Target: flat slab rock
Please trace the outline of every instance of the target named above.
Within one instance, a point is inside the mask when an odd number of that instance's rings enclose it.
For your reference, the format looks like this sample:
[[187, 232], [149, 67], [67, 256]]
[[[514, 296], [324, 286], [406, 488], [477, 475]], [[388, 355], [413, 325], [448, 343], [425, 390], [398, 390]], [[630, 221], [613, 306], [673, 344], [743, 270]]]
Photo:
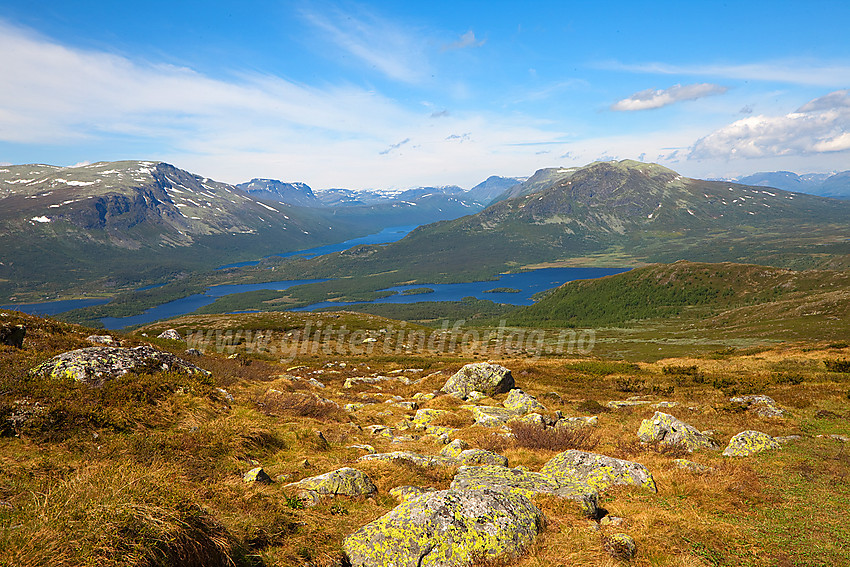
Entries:
[[613, 485], [631, 485], [643, 487], [653, 492], [657, 492], [656, 484], [652, 475], [644, 466], [638, 463], [589, 452], [576, 450], [569, 450], [555, 456], [542, 467], [540, 472], [551, 476], [560, 483], [578, 480], [586, 483], [594, 489], [600, 492]]
[[344, 540], [343, 547], [353, 567], [452, 567], [471, 563], [476, 554], [495, 557], [506, 555], [519, 555], [536, 537], [545, 523], [545, 516], [527, 497], [519, 493], [488, 490], [455, 490], [450, 489], [425, 494], [403, 503], [387, 514], [361, 528]]
[[586, 515], [590, 517], [596, 517], [598, 512], [598, 492], [585, 482], [576, 479], [566, 478], [557, 479], [547, 474], [529, 471], [521, 468], [508, 468], [504, 466], [463, 466], [459, 468], [451, 484], [451, 489], [483, 489], [517, 491], [530, 498], [538, 494], [550, 494], [577, 501]]
[[153, 369], [158, 370], [191, 374], [209, 375], [210, 373], [170, 353], [161, 351], [149, 346], [141, 346], [133, 348], [98, 346], [69, 351], [56, 356], [31, 370], [37, 376], [58, 378], [70, 378], [99, 388], [108, 380], [133, 372]]
[[322, 495], [369, 496], [377, 493], [377, 488], [366, 474], [356, 469], [348, 467], [343, 468], [320, 475], [304, 479], [294, 483], [287, 484], [285, 488], [315, 492]]

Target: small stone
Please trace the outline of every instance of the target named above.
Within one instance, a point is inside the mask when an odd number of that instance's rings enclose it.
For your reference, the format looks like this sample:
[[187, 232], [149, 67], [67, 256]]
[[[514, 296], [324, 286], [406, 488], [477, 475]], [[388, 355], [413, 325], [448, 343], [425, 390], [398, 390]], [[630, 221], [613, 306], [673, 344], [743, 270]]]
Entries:
[[476, 403], [488, 397], [481, 392], [477, 391], [473, 391], [466, 395], [466, 399], [471, 402]]
[[633, 407], [650, 404], [652, 402], [641, 400], [620, 400], [618, 401], [610, 401], [606, 403], [606, 406], [611, 409], [620, 409], [629, 407]]
[[109, 346], [117, 346], [118, 342], [110, 335], [91, 335], [86, 337], [86, 341], [95, 344], [101, 344]]
[[189, 348], [184, 351], [185, 356], [186, 355], [193, 356], [202, 356], [203, 353], [199, 350], [195, 348]]
[[614, 516], [607, 516], [607, 515], [601, 519], [599, 523], [603, 526], [624, 526], [626, 522], [625, 518]]
[[233, 395], [226, 391], [225, 389], [221, 388], [216, 388], [216, 391], [224, 397], [227, 401], [231, 403], [235, 401]]
[[630, 561], [635, 557], [637, 549], [636, 543], [632, 537], [623, 533], [617, 533], [605, 538], [603, 544], [604, 548], [613, 558], [624, 561]]
[[376, 452], [375, 448], [371, 445], [367, 444], [356, 444], [348, 446], [348, 448], [362, 450], [369, 454], [375, 454]]
[[257, 467], [250, 470], [243, 475], [243, 479], [245, 483], [253, 483], [255, 482], [265, 484], [270, 484], [273, 482], [270, 476], [266, 473], [262, 467]]
[[157, 338], [163, 339], [176, 340], [182, 340], [182, 338], [178, 331], [174, 329], [168, 329], [157, 336]]

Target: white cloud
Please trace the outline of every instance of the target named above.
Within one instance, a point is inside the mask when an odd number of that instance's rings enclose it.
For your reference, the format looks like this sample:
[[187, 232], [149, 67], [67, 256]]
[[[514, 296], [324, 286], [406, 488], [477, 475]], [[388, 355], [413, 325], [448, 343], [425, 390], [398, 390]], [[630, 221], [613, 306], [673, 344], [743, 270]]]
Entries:
[[725, 93], [729, 88], [723, 86], [706, 83], [685, 85], [676, 84], [667, 89], [649, 89], [638, 92], [627, 98], [619, 101], [611, 106], [611, 110], [618, 111], [636, 111], [661, 108], [678, 102], [695, 100], [701, 98]]
[[474, 31], [469, 30], [456, 41], [450, 44], [443, 46], [442, 50], [445, 51], [468, 48], [471, 47], [482, 47], [486, 42], [486, 40], [477, 40]]
[[[31, 145], [50, 144], [55, 155], [57, 147], [81, 148], [110, 146], [111, 155], [75, 155], [72, 161], [129, 158], [162, 159], [183, 168], [226, 182], [240, 182], [257, 177], [304, 181], [317, 188], [441, 185], [458, 184], [470, 187], [491, 175], [520, 175], [549, 164], [526, 152], [507, 151], [508, 144], [561, 138], [563, 132], [519, 114], [453, 111], [436, 120], [418, 104], [407, 107], [376, 92], [347, 85], [316, 87], [292, 82], [272, 75], [245, 74], [232, 80], [215, 79], [190, 69], [144, 62], [98, 51], [72, 48], [0, 21], [0, 53], [14, 55], [0, 58], [0, 142]], [[133, 148], [148, 148], [144, 156], [128, 155], [124, 143]], [[407, 138], [403, 151], [380, 152]], [[461, 145], [451, 134], [474, 133]]]
[[629, 72], [668, 75], [685, 75], [707, 77], [718, 77], [751, 81], [764, 81], [827, 87], [846, 86], [850, 81], [850, 64], [845, 62], [825, 63], [819, 60], [793, 59], [786, 59], [742, 64], [674, 65], [658, 62], [631, 64], [616, 62], [608, 62], [597, 65], [599, 68]]
[[689, 157], [695, 159], [726, 158], [761, 158], [781, 156], [795, 156], [846, 151], [850, 148], [850, 91], [842, 90], [833, 92], [809, 102], [794, 112], [779, 116], [768, 116], [764, 115], [750, 116], [734, 122], [700, 139], [694, 144]]
[[430, 75], [430, 65], [425, 54], [424, 41], [419, 40], [420, 35], [415, 30], [405, 29], [374, 14], [363, 11], [358, 13], [344, 12], [336, 8], [326, 7], [320, 10], [303, 10], [302, 15], [307, 21], [323, 32], [322, 39], [328, 38], [339, 47], [391, 79], [407, 83], [419, 83]]

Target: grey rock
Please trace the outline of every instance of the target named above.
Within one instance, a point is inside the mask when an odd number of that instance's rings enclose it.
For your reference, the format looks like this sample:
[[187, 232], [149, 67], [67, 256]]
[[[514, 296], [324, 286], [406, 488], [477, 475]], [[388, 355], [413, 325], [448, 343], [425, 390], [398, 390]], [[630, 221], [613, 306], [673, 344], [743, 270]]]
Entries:
[[472, 391], [478, 391], [488, 396], [506, 392], [514, 387], [514, 380], [509, 369], [502, 366], [488, 363], [472, 363], [464, 366], [448, 380], [442, 388], [444, 392], [466, 398]]
[[529, 414], [527, 413], [545, 411], [545, 408], [537, 399], [521, 390], [516, 388], [510, 390], [507, 397], [503, 403], [503, 407], [520, 415]]
[[638, 431], [638, 437], [644, 443], [658, 442], [669, 445], [677, 445], [685, 448], [690, 452], [703, 448], [717, 448], [716, 444], [708, 437], [695, 428], [669, 414], [656, 411], [652, 418], [643, 420]]
[[210, 373], [170, 353], [160, 351], [149, 346], [140, 346], [133, 348], [111, 347], [90, 347], [67, 352], [56, 356], [31, 370], [33, 374], [44, 377], [63, 378], [68, 377], [95, 387], [102, 386], [106, 381], [131, 372], [158, 370], [191, 374], [210, 375]]
[[574, 450], [569, 450], [553, 457], [542, 467], [540, 472], [551, 476], [561, 483], [576, 480], [584, 481], [594, 489], [600, 492], [613, 485], [636, 485], [657, 493], [656, 484], [650, 472], [641, 464], [584, 451]]
[[727, 447], [723, 452], [723, 456], [736, 457], [744, 457], [767, 450], [780, 448], [780, 444], [772, 437], [764, 433], [751, 430], [736, 434], [730, 441]]
[[344, 540], [343, 547], [353, 567], [451, 567], [470, 563], [476, 555], [495, 557], [518, 555], [533, 541], [545, 523], [545, 516], [528, 498], [520, 493], [485, 490], [446, 490], [429, 493], [404, 502], [384, 516], [361, 528]]
[[182, 340], [182, 338], [178, 331], [174, 329], [168, 329], [157, 336], [157, 338], [163, 339], [178, 340]]
[[350, 467], [343, 468], [288, 484], [285, 488], [303, 491], [311, 491], [321, 495], [368, 496], [375, 494], [377, 489], [369, 477], [361, 471]]

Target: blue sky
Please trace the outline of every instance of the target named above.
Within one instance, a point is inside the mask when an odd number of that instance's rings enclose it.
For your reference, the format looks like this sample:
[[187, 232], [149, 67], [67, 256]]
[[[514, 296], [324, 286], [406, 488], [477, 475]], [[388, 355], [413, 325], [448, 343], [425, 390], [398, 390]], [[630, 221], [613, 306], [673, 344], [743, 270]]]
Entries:
[[120, 159], [160, 159], [202, 175], [236, 184], [257, 176], [304, 182], [316, 187], [382, 188], [456, 184], [468, 188], [492, 175], [526, 176], [543, 167], [582, 165], [600, 159], [636, 159], [657, 162], [692, 177], [731, 177], [767, 170], [788, 169], [799, 173], [850, 170], [850, 1], [767, 2], [362, 2], [304, 1], [199, 2], [0, 1], [0, 163], [49, 163], [57, 165]]

